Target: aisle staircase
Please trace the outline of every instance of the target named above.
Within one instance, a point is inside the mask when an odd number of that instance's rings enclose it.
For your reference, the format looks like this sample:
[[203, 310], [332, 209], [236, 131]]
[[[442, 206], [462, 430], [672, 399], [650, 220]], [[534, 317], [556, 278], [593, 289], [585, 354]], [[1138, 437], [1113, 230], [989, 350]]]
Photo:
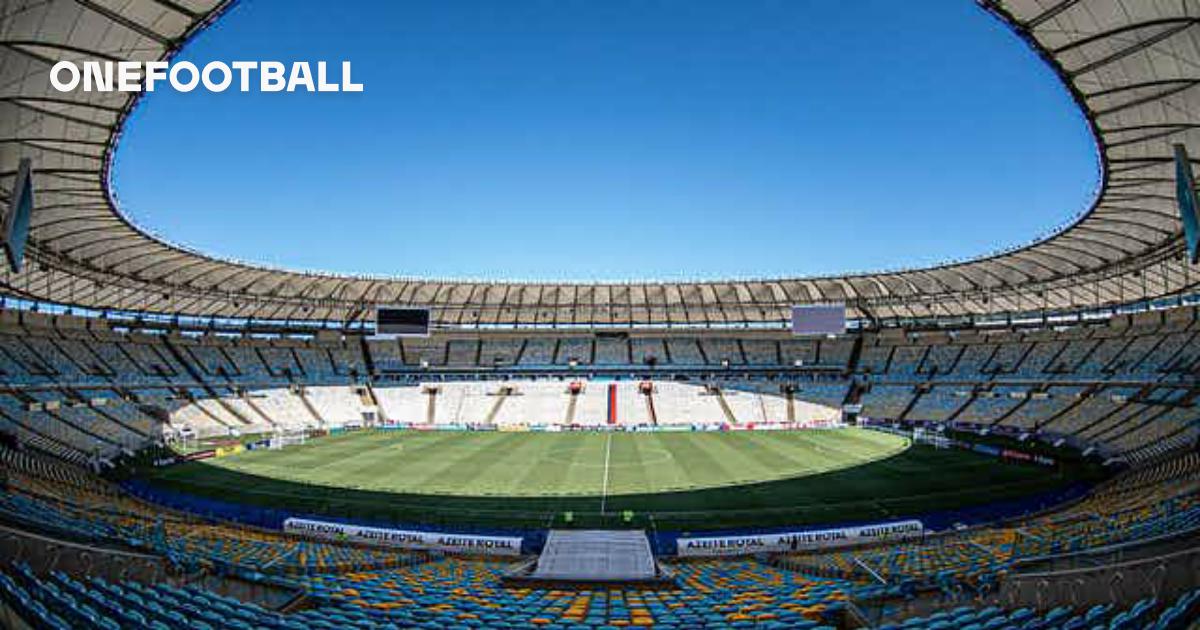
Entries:
[[728, 423], [732, 425], [738, 424], [738, 421], [727, 401], [721, 388], [712, 385], [711, 390], [712, 394], [716, 397], [718, 403]]

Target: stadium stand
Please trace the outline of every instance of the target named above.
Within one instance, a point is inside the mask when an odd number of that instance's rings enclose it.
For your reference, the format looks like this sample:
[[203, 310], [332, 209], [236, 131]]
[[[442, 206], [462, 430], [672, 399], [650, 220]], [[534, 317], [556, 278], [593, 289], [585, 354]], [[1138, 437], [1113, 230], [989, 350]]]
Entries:
[[[1028, 560], [1159, 539], [1198, 527], [1195, 456], [1169, 456], [1196, 439], [1195, 389], [1181, 379], [1179, 353], [1155, 349], [1178, 338], [1180, 328], [1153, 327], [1116, 349], [1113, 321], [1080, 330], [988, 334], [988, 344], [945, 338], [881, 337], [855, 362], [831, 370], [820, 364], [787, 364], [793, 354], [817, 361], [822, 343], [769, 340], [746, 335], [712, 344], [698, 338], [481, 338], [409, 343], [419, 357], [442, 353], [444, 369], [487, 370], [484, 346], [513, 357], [516, 370], [529, 357], [578, 355], [585, 374], [550, 360], [499, 381], [481, 372], [451, 379], [405, 361], [397, 342], [375, 357], [379, 342], [272, 345], [209, 335], [188, 338], [112, 332], [89, 340], [36, 328], [37, 342], [9, 334], [0, 348], [11, 378], [0, 398], [0, 418], [26, 451], [6, 450], [4, 519], [28, 529], [98, 544], [124, 544], [161, 555], [182, 571], [261, 573], [264, 583], [305, 593], [315, 607], [288, 615], [201, 589], [185, 590], [191, 602], [224, 601], [247, 624], [394, 623], [409, 624], [472, 623], [693, 626], [707, 624], [846, 625], [848, 602], [860, 608], [930, 592], [957, 602], [992, 601], [915, 615], [906, 627], [944, 627], [949, 624], [1068, 618], [1133, 625], [1189, 617], [1195, 606], [1185, 595], [1085, 610], [1002, 606], [994, 597]], [[835, 411], [857, 392], [863, 416], [958, 426], [989, 426], [1070, 440], [1136, 467], [1076, 505], [1032, 520], [908, 543], [826, 554], [792, 554], [773, 559], [682, 561], [672, 564], [683, 590], [651, 594], [639, 589], [523, 590], [503, 585], [509, 561], [428, 557], [409, 552], [387, 555], [332, 543], [302, 542], [277, 533], [203, 522], [203, 518], [141, 503], [66, 461], [91, 466], [171, 436], [219, 436], [346, 427], [376, 421], [510, 427], [539, 422], [606, 426], [611, 382], [621, 424], [748, 424], [818, 417], [823, 409]], [[5, 597], [54, 623], [130, 623], [129, 609], [168, 625], [172, 611], [187, 615], [184, 596], [126, 580], [117, 592], [93, 580], [8, 566]], [[60, 614], [67, 579], [113, 600]], [[594, 369], [644, 370], [649, 356], [663, 373], [650, 380], [651, 416], [641, 381]], [[382, 374], [389, 355], [407, 383], [371, 382], [370, 364]], [[92, 359], [67, 361], [63, 348], [87, 343]], [[122, 608], [130, 593], [161, 606]], [[732, 598], [714, 584], [738, 585], [742, 598]], [[745, 357], [737, 363], [714, 359], [736, 349]], [[121, 365], [120, 370], [83, 368], [91, 361]], [[119, 371], [134, 370], [153, 377], [130, 379]], [[734, 377], [724, 372], [734, 368], [757, 370]], [[579, 394], [570, 393], [572, 379], [583, 383]]]
[[[289, 383], [315, 388], [351, 388], [373, 376], [395, 375], [439, 390], [432, 407], [426, 394], [402, 401], [383, 390], [383, 418], [419, 424], [431, 408], [437, 423], [486, 424], [491, 408], [485, 390], [468, 395], [471, 385], [421, 380], [421, 367], [468, 370], [470, 379], [488, 379], [495, 360], [482, 358], [485, 344], [530, 370], [528, 380], [542, 379], [541, 370], [563, 383], [567, 357], [585, 371], [581, 378], [620, 377], [623, 371], [647, 369], [646, 360], [653, 355], [657, 381], [698, 370], [696, 388], [707, 389], [713, 400], [681, 393], [684, 385], [660, 384], [656, 400], [661, 418], [674, 418], [694, 408], [704, 422], [720, 422], [731, 417], [763, 418], [766, 402], [722, 391], [723, 370], [747, 370], [755, 378], [789, 379], [795, 399], [840, 408], [853, 388], [845, 375], [859, 375], [864, 415], [895, 420], [967, 423], [1063, 437], [1113, 456], [1136, 452], [1163, 438], [1180, 445], [1197, 433], [1188, 413], [1194, 393], [1189, 384], [1200, 362], [1188, 342], [1196, 326], [1190, 306], [1185, 317], [1174, 317], [1169, 326], [1130, 328], [1119, 319], [1036, 334], [1037, 341], [1015, 341], [1035, 333], [987, 333], [988, 342], [928, 339], [915, 346], [902, 337], [874, 338], [855, 364], [829, 368], [824, 348], [852, 347], [852, 342], [787, 342], [747, 335], [712, 342], [689, 336], [653, 338], [499, 338], [405, 341], [406, 355], [398, 342], [340, 340], [330, 346], [298, 340], [283, 345], [211, 335], [197, 337], [110, 332], [83, 340], [78, 328], [63, 324], [0, 336], [0, 368], [22, 392], [11, 394], [5, 404], [10, 421], [19, 424], [30, 414], [60, 416], [89, 438], [67, 435], [82, 453], [111, 450], [106, 444], [129, 447], [156, 437], [144, 428], [129, 435], [98, 411], [80, 403], [93, 397], [75, 387], [183, 386], [195, 402], [173, 410], [171, 425], [208, 435], [270, 431], [280, 424], [256, 405], [258, 388], [276, 389]], [[347, 403], [318, 415], [361, 420], [364, 408], [356, 395], [323, 398], [321, 404]], [[588, 422], [607, 416], [592, 391], [578, 400]], [[632, 425], [646, 421], [623, 388], [620, 400]], [[28, 410], [30, 401], [61, 405], [54, 410]], [[142, 417], [117, 404], [114, 412], [145, 423]], [[1132, 339], [1106, 336], [1135, 329], [1139, 334]], [[271, 397], [268, 404], [287, 404], [288, 399]], [[299, 411], [305, 405], [297, 398], [290, 408]], [[503, 413], [508, 422], [516, 422], [512, 412]], [[555, 423], [567, 412], [552, 413]]]
[[[190, 515], [140, 503], [91, 473], [34, 452], [0, 449], [7, 484], [0, 512], [5, 522], [96, 544], [118, 542], [159, 552], [182, 571], [212, 571], [304, 593], [310, 605], [289, 615], [193, 586], [149, 585], [127, 580], [115, 584], [98, 577], [73, 578], [60, 572], [38, 574], [20, 561], [7, 567], [0, 583], [6, 601], [30, 612], [47, 627], [149, 625], [156, 619], [169, 627], [185, 617], [216, 609], [221, 615], [200, 617], [213, 627], [318, 627], [322, 624], [389, 624], [441, 627], [446, 624], [610, 627], [632, 625], [676, 627], [737, 626], [746, 622], [774, 627], [842, 626], [849, 606], [931, 587], [950, 595], [968, 590], [976, 596], [989, 594], [1023, 558], [1075, 552], [1195, 530], [1200, 524], [1200, 458], [1194, 452], [1129, 472], [1096, 491], [1085, 501], [1033, 520], [906, 544], [831, 554], [786, 554], [770, 561], [714, 559], [673, 563], [679, 590], [646, 590], [631, 588], [552, 589], [504, 586], [503, 578], [513, 561], [448, 558], [409, 553], [391, 553], [309, 541], [253, 529], [206, 523]], [[1091, 628], [1102, 621], [1109, 627], [1144, 627], [1136, 623], [1164, 623], [1194, 618], [1195, 596], [1191, 590], [1167, 602], [1146, 598], [1130, 606], [1019, 608], [1008, 611], [995, 606], [959, 606], [905, 621], [903, 627], [955, 627], [997, 619], [1050, 621], [1080, 618]], [[85, 606], [62, 606], [72, 600]]]
[[965, 584], [982, 590], [991, 587], [1006, 568], [1022, 557], [1035, 557], [1107, 546], [1126, 541], [1194, 530], [1200, 523], [1200, 487], [1196, 476], [1200, 471], [1200, 455], [1190, 453], [1162, 461], [1119, 478], [1098, 489], [1086, 500], [1058, 512], [1007, 527], [987, 528], [963, 534], [952, 534], [934, 541], [890, 546], [881, 550], [785, 556], [781, 564], [817, 574], [849, 578], [900, 578], [904, 583], [945, 588]]

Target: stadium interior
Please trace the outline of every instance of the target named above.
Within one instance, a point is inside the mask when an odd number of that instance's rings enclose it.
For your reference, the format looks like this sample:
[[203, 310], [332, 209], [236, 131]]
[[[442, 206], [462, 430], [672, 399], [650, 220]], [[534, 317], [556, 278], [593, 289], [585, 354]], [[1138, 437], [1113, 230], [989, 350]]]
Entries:
[[[1091, 208], [1071, 224], [1026, 246], [936, 267], [830, 277], [712, 282], [546, 284], [371, 278], [272, 269], [216, 258], [160, 240], [121, 214], [109, 185], [112, 151], [136, 99], [125, 93], [49, 94], [45, 75], [59, 58], [163, 59], [225, 15], [226, 0], [12, 0], [0, 3], [0, 202], [16, 207], [19, 160], [31, 159], [33, 204], [23, 268], [0, 271], [0, 623], [12, 628], [733, 628], [1194, 629], [1200, 614], [1200, 294], [1176, 200], [1176, 144], [1200, 151], [1200, 4], [1189, 0], [982, 0], [979, 4], [1055, 71], [1091, 126], [1104, 179]], [[844, 305], [846, 328], [817, 335], [794, 334], [793, 306]], [[381, 305], [418, 309], [429, 329], [418, 335], [376, 334], [374, 315]]]

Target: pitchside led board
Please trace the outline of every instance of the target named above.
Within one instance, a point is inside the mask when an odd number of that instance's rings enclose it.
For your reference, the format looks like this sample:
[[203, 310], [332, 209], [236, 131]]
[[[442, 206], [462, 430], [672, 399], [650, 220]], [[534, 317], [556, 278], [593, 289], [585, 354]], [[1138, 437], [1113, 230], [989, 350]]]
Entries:
[[1197, 200], [1197, 191], [1190, 159], [1184, 145], [1177, 143], [1174, 147], [1174, 153], [1176, 168], [1177, 200], [1182, 222], [1184, 227], [1184, 233], [1191, 264], [1200, 263], [1200, 204]]
[[33, 201], [31, 166], [31, 159], [23, 158], [19, 163], [9, 204], [4, 219], [2, 242], [10, 268], [15, 273], [21, 271], [26, 243], [28, 238]]
[[428, 337], [430, 333], [430, 310], [425, 308], [378, 306], [376, 310], [376, 335]]
[[815, 336], [841, 335], [845, 333], [846, 323], [845, 304], [828, 304], [826, 305], [798, 305], [792, 307], [791, 320], [792, 335]]

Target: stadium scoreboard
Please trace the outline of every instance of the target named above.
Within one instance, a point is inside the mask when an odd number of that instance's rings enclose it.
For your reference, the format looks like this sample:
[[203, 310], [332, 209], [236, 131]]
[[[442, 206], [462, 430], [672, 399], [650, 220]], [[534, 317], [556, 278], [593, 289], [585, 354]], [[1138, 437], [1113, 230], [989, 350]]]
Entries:
[[430, 310], [425, 308], [379, 306], [376, 309], [376, 335], [411, 336], [425, 337], [430, 335]]
[[845, 333], [846, 327], [846, 310], [844, 304], [821, 304], [819, 305], [798, 305], [792, 306], [791, 315], [791, 331], [793, 335], [802, 336], [816, 336], [841, 335]]

